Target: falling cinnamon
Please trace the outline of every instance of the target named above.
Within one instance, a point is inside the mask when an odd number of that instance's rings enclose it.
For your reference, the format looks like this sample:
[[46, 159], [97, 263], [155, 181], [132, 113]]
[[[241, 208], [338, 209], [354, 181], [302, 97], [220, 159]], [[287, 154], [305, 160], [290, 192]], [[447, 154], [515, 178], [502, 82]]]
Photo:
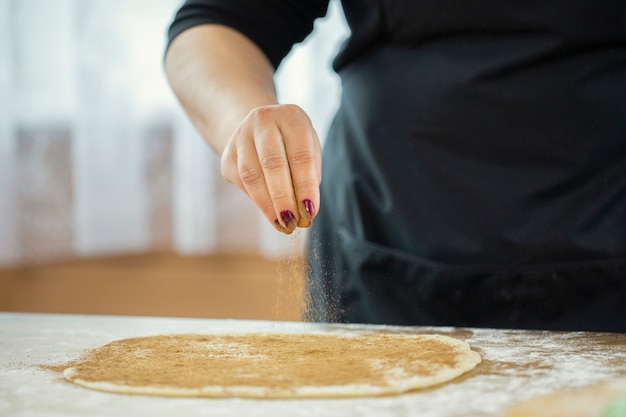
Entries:
[[306, 273], [306, 261], [301, 250], [301, 237], [298, 231], [290, 235], [290, 251], [289, 255], [281, 259], [277, 266], [278, 282], [278, 290], [276, 296], [274, 311], [274, 318], [277, 320], [291, 320], [300, 321], [305, 318], [304, 305], [304, 284]]

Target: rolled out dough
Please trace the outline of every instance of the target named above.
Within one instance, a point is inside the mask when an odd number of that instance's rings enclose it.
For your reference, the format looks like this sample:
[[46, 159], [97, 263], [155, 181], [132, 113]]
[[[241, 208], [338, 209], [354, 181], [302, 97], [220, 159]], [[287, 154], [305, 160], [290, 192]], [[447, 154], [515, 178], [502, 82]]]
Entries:
[[481, 361], [480, 356], [465, 342], [441, 335], [397, 334], [279, 333], [187, 334], [165, 335], [118, 340], [86, 353], [82, 358], [68, 365], [64, 371], [65, 378], [74, 383], [87, 388], [118, 393], [166, 396], [199, 397], [299, 398], [346, 397], [398, 394], [447, 382], [471, 370]]

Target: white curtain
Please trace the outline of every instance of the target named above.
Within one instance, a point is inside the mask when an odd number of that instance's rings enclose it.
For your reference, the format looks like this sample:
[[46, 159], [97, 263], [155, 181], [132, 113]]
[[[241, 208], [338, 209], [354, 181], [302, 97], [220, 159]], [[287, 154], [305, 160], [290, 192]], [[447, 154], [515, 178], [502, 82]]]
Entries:
[[[102, 255], [172, 249], [184, 254], [205, 254], [215, 252], [258, 252], [270, 257], [279, 257], [301, 250], [303, 237], [296, 239], [276, 233], [237, 188], [225, 182], [219, 174], [219, 160], [202, 141], [181, 110], [166, 83], [161, 64], [166, 28], [181, 0], [0, 0], [0, 265]], [[347, 31], [338, 1], [332, 0], [327, 18], [318, 20], [314, 33], [302, 44], [295, 47], [276, 75], [280, 101], [300, 104], [309, 114], [323, 139], [338, 103], [340, 85], [337, 77], [330, 69], [331, 61]]]

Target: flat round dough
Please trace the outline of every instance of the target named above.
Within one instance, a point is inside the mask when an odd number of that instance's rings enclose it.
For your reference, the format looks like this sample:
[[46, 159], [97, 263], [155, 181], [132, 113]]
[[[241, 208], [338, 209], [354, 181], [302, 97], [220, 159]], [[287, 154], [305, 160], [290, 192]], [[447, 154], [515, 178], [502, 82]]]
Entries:
[[189, 334], [165, 335], [118, 340], [89, 352], [64, 370], [64, 377], [73, 383], [92, 389], [119, 393], [167, 396], [200, 397], [300, 398], [323, 397], [348, 397], [399, 394], [415, 389], [429, 387], [449, 381], [472, 369], [481, 361], [480, 356], [466, 342], [440, 335], [391, 334], [279, 333], [245, 333], [241, 334]]
[[503, 417], [613, 417], [619, 405], [616, 401], [626, 398], [626, 380], [617, 380], [574, 389], [558, 391], [550, 394], [525, 401], [515, 405], [505, 413]]

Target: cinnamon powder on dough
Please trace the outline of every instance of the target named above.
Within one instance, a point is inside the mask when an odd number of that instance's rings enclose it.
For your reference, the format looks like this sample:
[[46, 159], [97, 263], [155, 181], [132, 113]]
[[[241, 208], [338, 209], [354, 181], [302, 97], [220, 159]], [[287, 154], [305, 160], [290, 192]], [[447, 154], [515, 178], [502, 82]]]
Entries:
[[228, 393], [228, 388], [263, 387], [266, 396], [273, 397], [272, 393], [296, 392], [299, 387], [332, 387], [359, 386], [380, 387], [382, 393], [387, 393], [390, 386], [407, 379], [418, 380], [429, 380], [444, 372], [451, 375], [450, 379], [474, 367], [480, 360], [478, 354], [470, 350], [466, 343], [445, 336], [429, 335], [369, 334], [346, 335], [330, 334], [246, 333], [242, 334], [193, 334], [165, 335], [118, 340], [89, 352], [80, 359], [65, 366], [72, 368], [70, 380], [87, 386], [91, 383], [130, 387], [167, 387], [175, 389], [202, 389], [208, 387], [221, 387]]

